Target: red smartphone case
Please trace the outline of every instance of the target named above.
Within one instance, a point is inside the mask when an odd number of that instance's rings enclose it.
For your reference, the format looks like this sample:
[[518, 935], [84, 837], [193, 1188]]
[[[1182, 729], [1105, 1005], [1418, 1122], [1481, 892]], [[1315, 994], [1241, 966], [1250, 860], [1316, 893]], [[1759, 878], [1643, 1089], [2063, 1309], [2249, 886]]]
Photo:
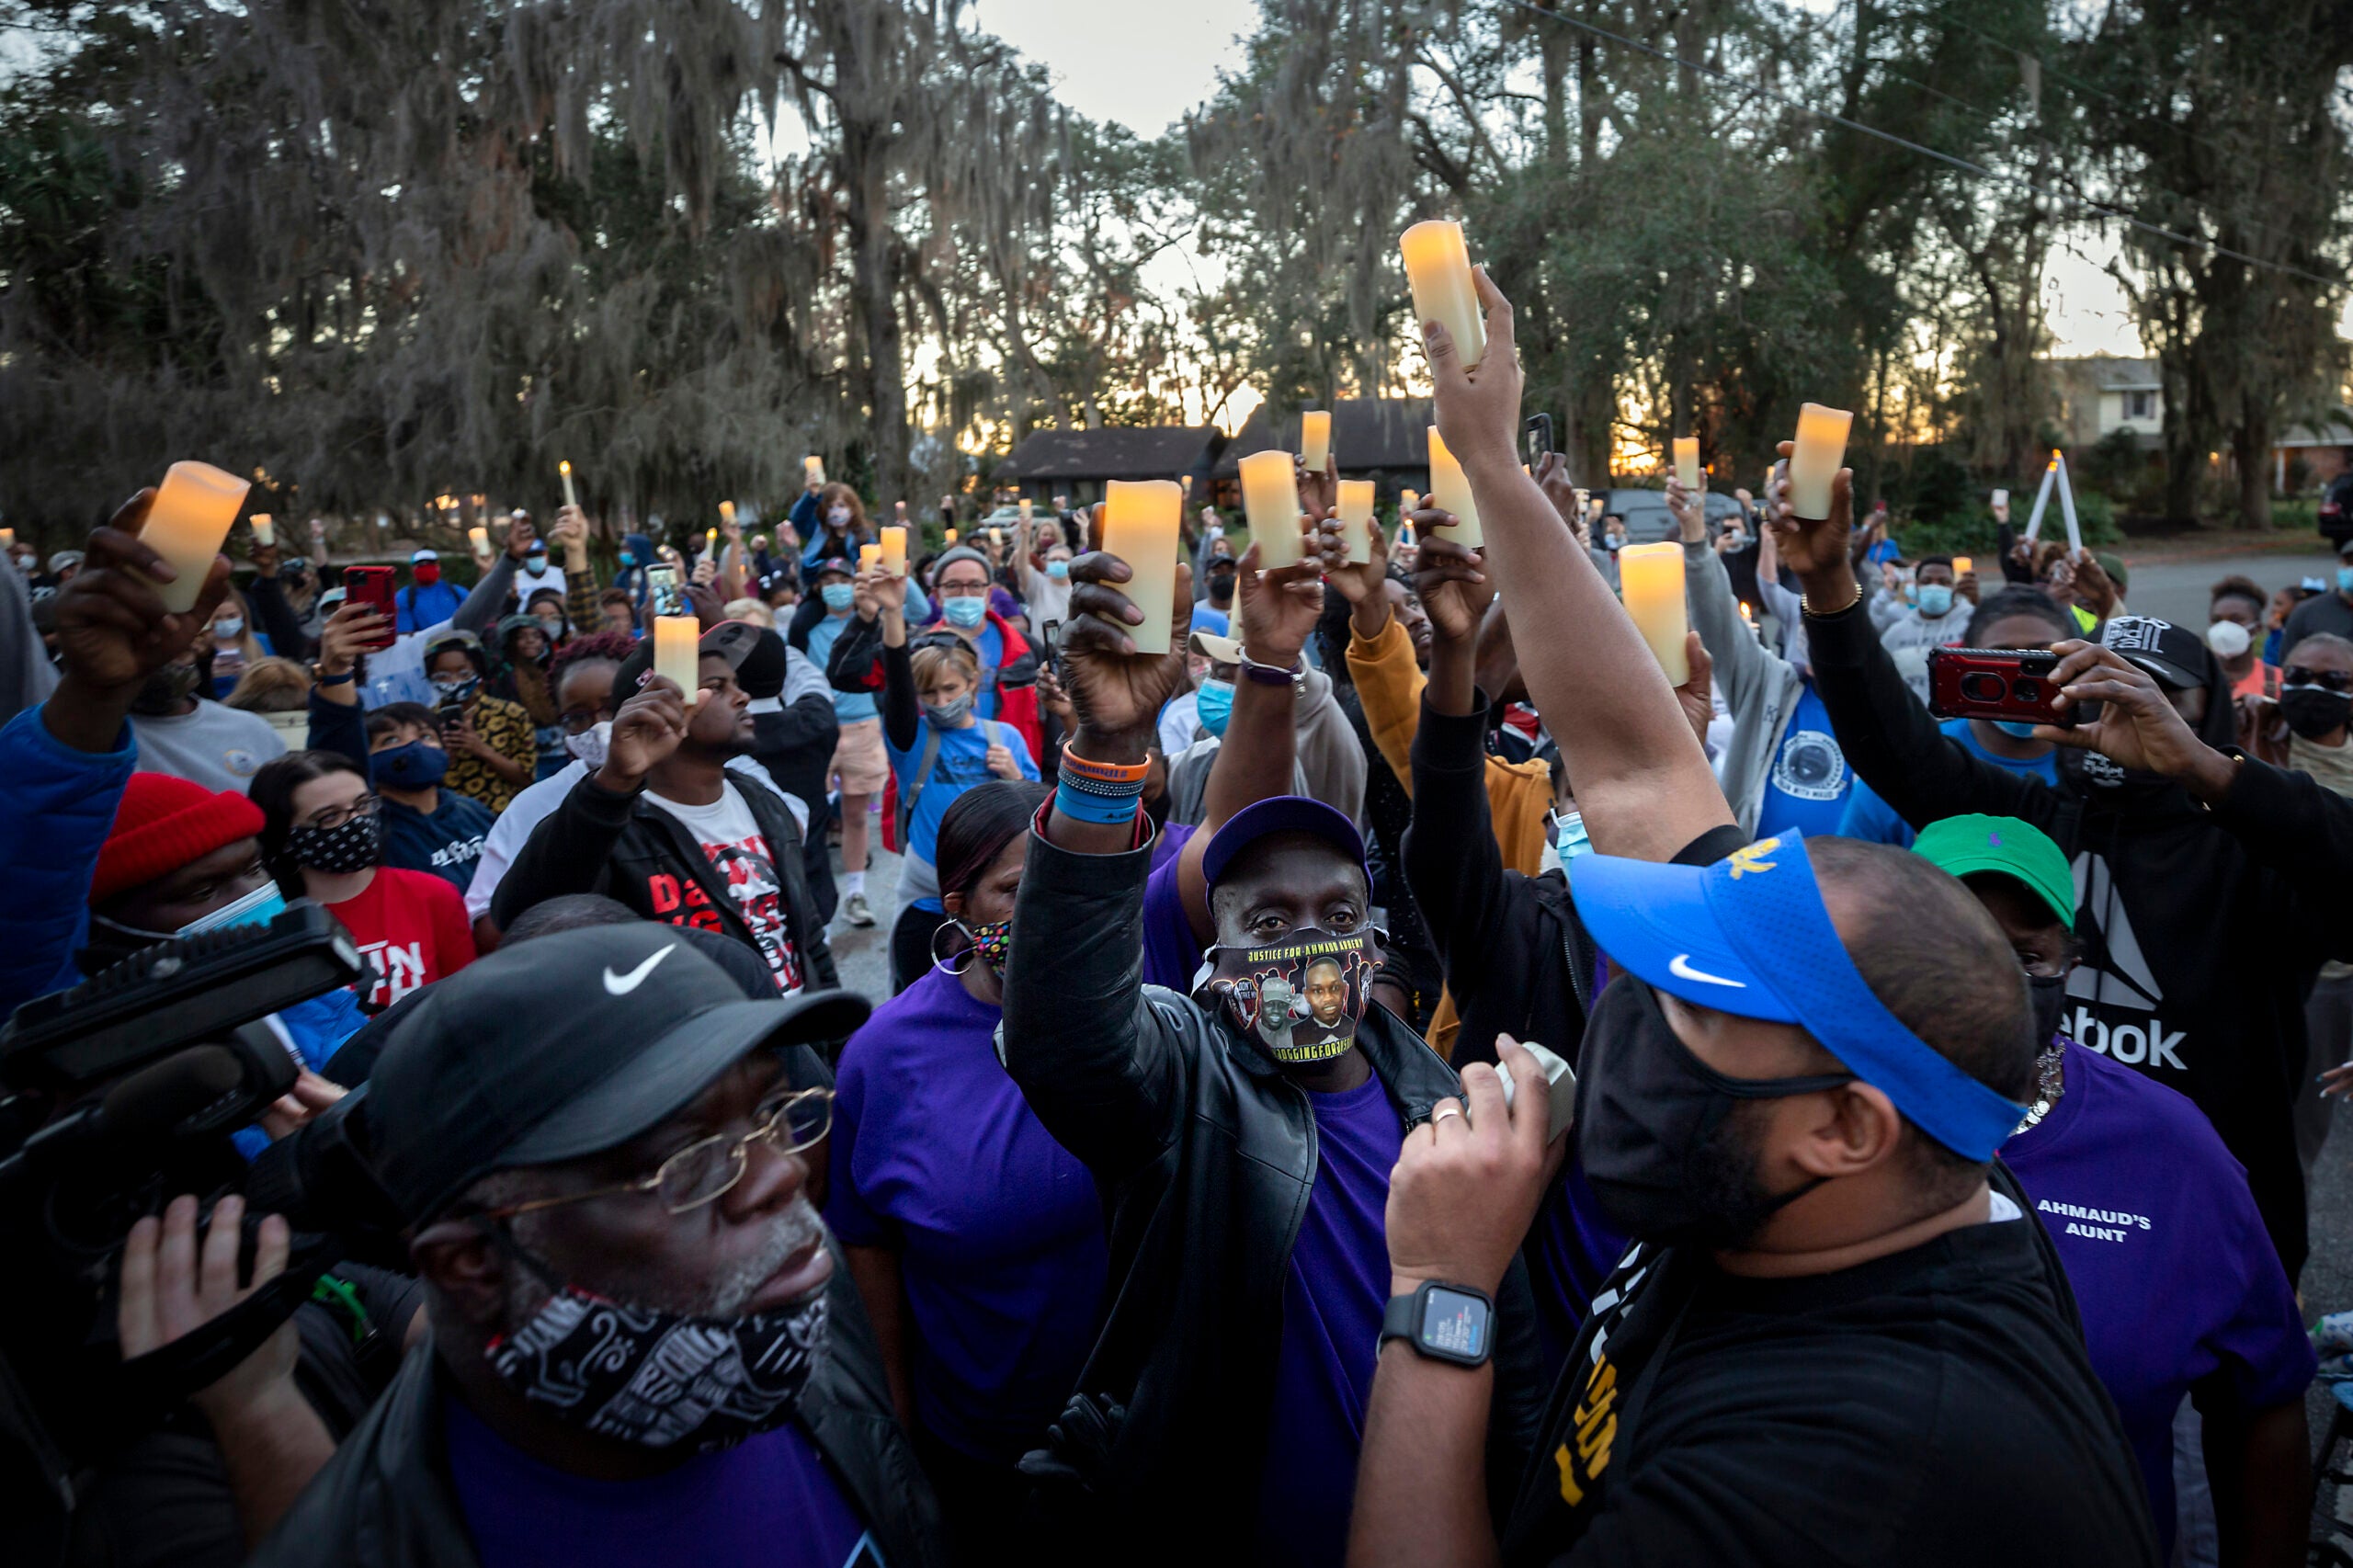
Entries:
[[2073, 727], [2079, 717], [2074, 708], [2055, 711], [2051, 705], [2060, 688], [2049, 678], [2060, 661], [2059, 654], [2039, 650], [1973, 649], [1948, 647], [1932, 650], [1928, 656], [1931, 713], [1939, 718], [1963, 717]]

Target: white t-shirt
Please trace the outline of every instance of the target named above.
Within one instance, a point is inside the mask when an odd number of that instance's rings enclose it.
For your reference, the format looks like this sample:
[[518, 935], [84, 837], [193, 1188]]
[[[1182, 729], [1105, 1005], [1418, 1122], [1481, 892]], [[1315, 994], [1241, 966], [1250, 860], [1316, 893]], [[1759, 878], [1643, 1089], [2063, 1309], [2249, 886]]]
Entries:
[[709, 805], [688, 805], [646, 790], [643, 799], [675, 817], [697, 840], [714, 872], [734, 902], [738, 913], [751, 929], [782, 994], [795, 994], [803, 987], [802, 966], [783, 902], [780, 881], [771, 850], [738, 784], [725, 778], [719, 799]]

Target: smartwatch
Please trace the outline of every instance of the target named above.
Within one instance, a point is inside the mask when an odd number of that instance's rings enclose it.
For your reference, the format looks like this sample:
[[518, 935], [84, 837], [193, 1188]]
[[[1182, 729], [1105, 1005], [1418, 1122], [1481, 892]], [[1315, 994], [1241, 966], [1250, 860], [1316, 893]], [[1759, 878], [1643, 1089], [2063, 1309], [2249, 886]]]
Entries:
[[1383, 1346], [1391, 1338], [1404, 1338], [1423, 1357], [1474, 1368], [1489, 1360], [1493, 1345], [1494, 1304], [1486, 1294], [1472, 1287], [1426, 1280], [1409, 1294], [1392, 1296], [1386, 1304], [1380, 1340]]

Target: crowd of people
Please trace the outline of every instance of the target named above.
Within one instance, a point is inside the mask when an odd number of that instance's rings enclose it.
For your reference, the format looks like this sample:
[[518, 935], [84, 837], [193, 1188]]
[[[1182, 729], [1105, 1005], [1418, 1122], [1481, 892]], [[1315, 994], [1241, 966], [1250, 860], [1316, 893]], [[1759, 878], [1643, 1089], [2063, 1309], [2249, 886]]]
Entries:
[[[857, 490], [816, 476], [770, 537], [738, 521], [673, 542], [631, 531], [601, 571], [587, 515], [512, 516], [466, 585], [418, 549], [386, 615], [327, 559], [256, 543], [171, 611], [142, 491], [79, 550], [0, 572], [5, 1008], [44, 1019], [86, 978], [101, 998], [315, 904], [349, 936], [358, 978], [267, 1013], [239, 1049], [286, 1053], [283, 1091], [192, 1154], [104, 1145], [149, 1179], [103, 1209], [115, 1232], [0, 1296], [0, 1423], [24, 1562], [972, 1564], [1007, 1562], [2268, 1564], [2302, 1562], [2311, 1500], [2306, 1195], [2335, 1096], [2353, 1088], [2353, 545], [2335, 583], [2218, 582], [2202, 629], [2133, 613], [2122, 561], [2003, 534], [1988, 565], [1904, 550], [1840, 472], [1824, 518], [1800, 517], [1785, 465], [1730, 506], [1667, 482], [1689, 621], [1677, 686], [1618, 599], [1625, 517], [1588, 507], [1557, 453], [1524, 468], [1512, 307], [1481, 275], [1488, 342], [1475, 367], [1429, 324], [1437, 422], [1475, 498], [1484, 543], [1425, 497], [1357, 532], [1339, 519], [1336, 463], [1299, 472], [1296, 564], [1201, 508], [1188, 517], [1162, 654], [1095, 508], [1006, 500], [895, 568]], [[94, 1218], [21, 1185], [130, 1094], [18, 1074], [0, 1037], [17, 1159], [0, 1167], [14, 1255], [49, 1258]], [[323, 1252], [245, 1179], [334, 1132], [390, 1242]], [[1930, 655], [1950, 646], [2049, 654], [2056, 723], [1932, 713]], [[888, 995], [844, 990], [833, 939], [880, 924]], [[654, 618], [696, 616], [694, 690], [657, 667]], [[879, 842], [899, 881], [869, 891]]]

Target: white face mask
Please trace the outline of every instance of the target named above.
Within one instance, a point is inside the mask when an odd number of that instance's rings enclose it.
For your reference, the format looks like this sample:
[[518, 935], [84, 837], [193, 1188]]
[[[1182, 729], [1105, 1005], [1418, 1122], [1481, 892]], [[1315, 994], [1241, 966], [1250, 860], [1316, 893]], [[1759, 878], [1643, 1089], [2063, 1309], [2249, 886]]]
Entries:
[[2251, 645], [2252, 638], [2247, 629], [2234, 620], [2218, 620], [2210, 625], [2206, 633], [2207, 643], [2216, 655], [2226, 660], [2244, 654]]
[[566, 734], [564, 741], [565, 748], [573, 757], [584, 763], [592, 771], [600, 768], [607, 756], [612, 724], [610, 720], [602, 720], [586, 731], [577, 734]]

